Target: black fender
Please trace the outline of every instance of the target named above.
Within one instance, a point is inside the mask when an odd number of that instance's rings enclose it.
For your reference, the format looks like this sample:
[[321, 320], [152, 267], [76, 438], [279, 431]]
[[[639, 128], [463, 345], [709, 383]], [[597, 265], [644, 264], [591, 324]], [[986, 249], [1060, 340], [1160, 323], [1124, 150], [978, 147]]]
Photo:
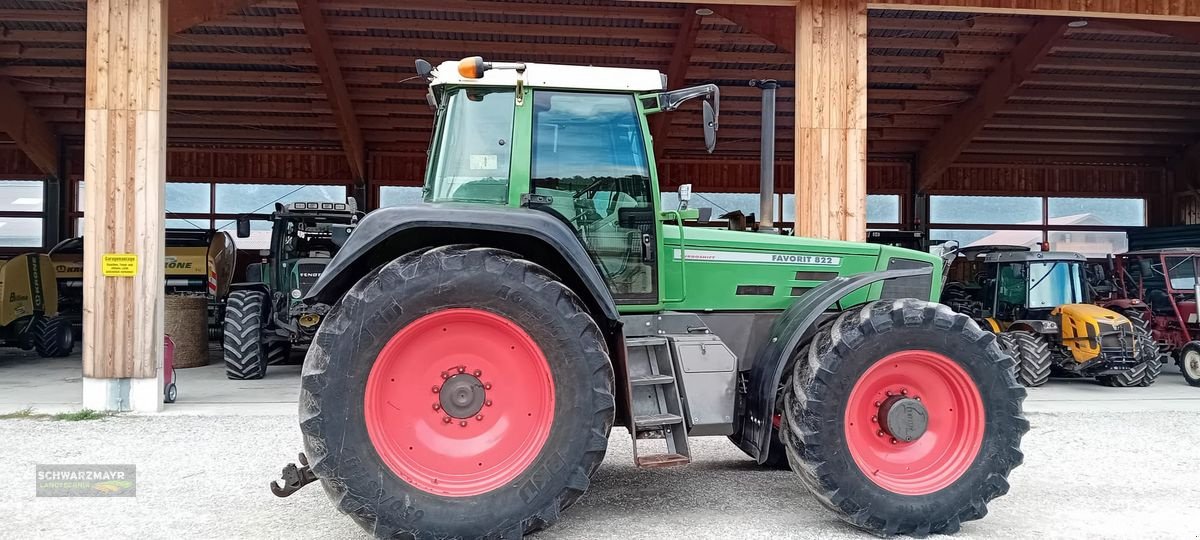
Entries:
[[1058, 324], [1054, 321], [1038, 320], [1018, 320], [1010, 324], [1007, 329], [1009, 331], [1020, 330], [1038, 334], [1058, 334], [1061, 330]]
[[238, 283], [232, 283], [229, 287], [229, 291], [240, 290], [257, 290], [262, 292], [267, 295], [269, 302], [270, 300], [271, 292], [269, 287], [266, 283], [258, 282], [242, 282]]
[[749, 373], [745, 412], [742, 416], [739, 446], [762, 464], [767, 459], [774, 430], [773, 419], [778, 388], [788, 362], [816, 333], [823, 315], [842, 298], [866, 286], [885, 280], [931, 274], [933, 270], [932, 265], [913, 269], [877, 271], [832, 279], [804, 294], [775, 320], [768, 339], [759, 351]]
[[375, 268], [415, 249], [462, 243], [481, 245], [514, 251], [545, 267], [579, 295], [595, 317], [602, 327], [619, 327], [619, 314], [606, 282], [576, 234], [568, 225], [546, 212], [531, 209], [481, 205], [423, 203], [409, 206], [381, 208], [366, 215], [308, 292], [306, 302], [332, 305], [359, 279]]

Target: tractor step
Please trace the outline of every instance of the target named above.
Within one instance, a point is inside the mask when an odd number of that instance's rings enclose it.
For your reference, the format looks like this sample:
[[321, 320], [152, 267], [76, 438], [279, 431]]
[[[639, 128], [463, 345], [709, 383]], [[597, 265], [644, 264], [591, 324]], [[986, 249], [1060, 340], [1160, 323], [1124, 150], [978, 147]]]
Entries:
[[682, 416], [671, 414], [654, 414], [652, 415], [639, 415], [634, 418], [634, 423], [640, 428], [655, 428], [668, 425], [681, 424], [683, 420]]
[[659, 468], [686, 464], [690, 462], [690, 457], [678, 454], [654, 454], [650, 455], [639, 456], [635, 460], [638, 467], [647, 468]]
[[[627, 339], [627, 361], [631, 418], [629, 429], [633, 439], [635, 464], [640, 467], [662, 467], [686, 464], [691, 461], [687, 438], [688, 430], [669, 340], [664, 337], [651, 336]], [[665, 443], [665, 452], [639, 455], [638, 439], [661, 438]]]
[[630, 384], [634, 386], [656, 385], [670, 383], [674, 382], [674, 377], [670, 375], [649, 375], [647, 376], [630, 377]]

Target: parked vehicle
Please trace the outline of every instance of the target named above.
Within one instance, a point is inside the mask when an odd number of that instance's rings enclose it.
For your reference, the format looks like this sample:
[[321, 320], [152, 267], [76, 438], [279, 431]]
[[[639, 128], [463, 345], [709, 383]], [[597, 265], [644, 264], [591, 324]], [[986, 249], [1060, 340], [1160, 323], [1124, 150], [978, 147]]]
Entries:
[[1116, 256], [1112, 267], [1113, 297], [1104, 301], [1106, 305], [1136, 313], [1142, 318], [1163, 350], [1175, 359], [1189, 384], [1200, 387], [1200, 340], [1200, 320], [1197, 315], [1197, 276], [1200, 269], [1200, 248], [1168, 248], [1131, 252]]
[[1007, 473], [1021, 462], [1020, 437], [1029, 429], [1020, 407], [1026, 391], [1014, 380], [1008, 355], [971, 319], [937, 303], [944, 262], [935, 255], [888, 246], [684, 226], [698, 215], [682, 189], [680, 209], [661, 208], [648, 119], [701, 97], [705, 145], [712, 151], [718, 126], [718, 89], [713, 84], [668, 91], [658, 71], [490, 62], [477, 57], [433, 68], [419, 61], [437, 116], [425, 188], [426, 204], [379, 209], [366, 216], [307, 294], [312, 306], [330, 306], [304, 363], [300, 404], [305, 453], [272, 488], [281, 496], [319, 479], [336, 506], [377, 537], [519, 537], [550, 525], [585, 492], [608, 447], [611, 427], [623, 425], [634, 438], [634, 461], [639, 468], [686, 465], [692, 436], [727, 436], [760, 465], [786, 460], [817, 500], [853, 526], [879, 534], [954, 533], [962, 522], [984, 517], [986, 503], [1008, 491]]
[[43, 254], [22, 254], [0, 264], [0, 338], [5, 346], [16, 347], [25, 350], [34, 350], [42, 357], [64, 357], [70, 354], [74, 347], [74, 337], [69, 321], [60, 315], [54, 266], [49, 257]]
[[[210, 338], [218, 338], [223, 325], [224, 305], [233, 277], [236, 254], [234, 242], [228, 233], [213, 230], [195, 229], [167, 229], [165, 235], [164, 283], [167, 294], [189, 294], [206, 296], [209, 300], [208, 321]], [[62, 313], [78, 331], [82, 327], [84, 237], [77, 237], [64, 240], [53, 247], [49, 253], [54, 265]]]
[[1018, 360], [1015, 367], [1017, 379], [1026, 386], [1042, 386], [1052, 374], [1062, 376], [1094, 377], [1102, 384], [1119, 387], [1148, 386], [1155, 382], [1161, 369], [1156, 345], [1144, 321], [1095, 305], [1084, 277], [1086, 258], [1078, 253], [1001, 251], [984, 255], [984, 293], [980, 315], [988, 328], [1000, 335], [1000, 340]]
[[[227, 378], [236, 380], [257, 379], [264, 377], [268, 365], [287, 361], [294, 347], [306, 347], [313, 338], [328, 307], [316, 307], [300, 302], [304, 295], [317, 280], [354, 229], [360, 216], [354, 200], [350, 199], [347, 203], [311, 202], [276, 203], [275, 211], [268, 218], [273, 223], [269, 249], [262, 252], [263, 261], [248, 265], [245, 282], [232, 284], [224, 317], [223, 352]], [[238, 238], [250, 237], [250, 215], [242, 215], [237, 222]]]

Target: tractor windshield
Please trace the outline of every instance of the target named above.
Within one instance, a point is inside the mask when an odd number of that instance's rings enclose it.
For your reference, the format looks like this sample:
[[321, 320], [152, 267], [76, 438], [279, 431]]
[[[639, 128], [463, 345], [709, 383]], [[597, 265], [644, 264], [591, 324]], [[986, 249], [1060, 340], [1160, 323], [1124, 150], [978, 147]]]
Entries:
[[1166, 261], [1168, 268], [1168, 275], [1170, 279], [1170, 284], [1172, 289], [1186, 291], [1190, 292], [1194, 290], [1197, 284], [1195, 259], [1191, 257], [1167, 257]]
[[1028, 291], [1028, 307], [1032, 309], [1054, 307], [1069, 304], [1085, 302], [1079, 263], [1056, 261], [1054, 262], [1033, 262], [1029, 264], [1028, 281], [1030, 285]]
[[508, 196], [514, 117], [514, 97], [512, 89], [460, 88], [450, 92], [443, 101], [444, 105], [439, 116], [438, 137], [424, 192], [426, 202], [442, 202], [446, 201], [504, 203]]

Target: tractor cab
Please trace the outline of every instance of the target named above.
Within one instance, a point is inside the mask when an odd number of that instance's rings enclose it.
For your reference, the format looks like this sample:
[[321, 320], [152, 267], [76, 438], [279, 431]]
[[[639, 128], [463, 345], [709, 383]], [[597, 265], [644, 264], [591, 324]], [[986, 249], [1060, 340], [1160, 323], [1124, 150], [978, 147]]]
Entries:
[[983, 291], [982, 299], [984, 316], [1007, 322], [1025, 319], [1046, 319], [1052, 311], [1067, 305], [1090, 303], [1089, 292], [1086, 286], [1083, 273], [1086, 259], [1077, 253], [1013, 251], [998, 251], [984, 255], [982, 279]]

